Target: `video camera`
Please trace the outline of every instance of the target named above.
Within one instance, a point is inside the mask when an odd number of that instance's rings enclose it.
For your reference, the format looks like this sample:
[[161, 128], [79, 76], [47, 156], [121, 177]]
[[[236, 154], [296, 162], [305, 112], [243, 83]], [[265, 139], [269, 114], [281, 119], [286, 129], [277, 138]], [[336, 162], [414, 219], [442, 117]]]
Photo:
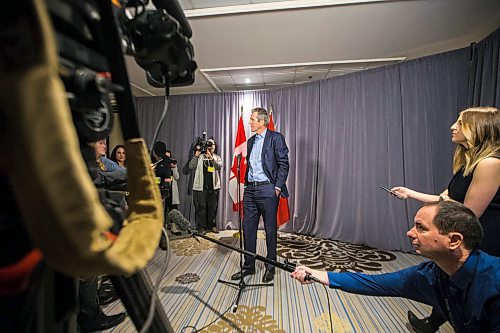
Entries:
[[144, 9], [142, 1], [122, 1], [127, 8], [127, 12], [120, 15], [121, 25], [126, 36], [127, 46], [127, 53], [133, 56], [139, 66], [145, 69], [148, 83], [155, 87], [191, 85], [194, 81], [194, 72], [197, 67], [194, 57], [194, 51], [189, 39], [193, 35], [182, 11], [177, 2], [164, 0], [152, 0], [158, 9]]
[[[155, 87], [164, 87], [188, 85], [194, 83], [194, 72], [197, 67], [194, 57], [193, 47], [189, 39], [192, 33], [188, 23], [177, 1], [153, 0], [154, 6], [149, 5], [149, 0], [97, 0], [82, 1], [72, 0], [47, 0], [47, 5], [55, 28], [60, 57], [60, 73], [66, 88], [75, 126], [82, 142], [93, 142], [109, 136], [113, 123], [112, 111], [121, 112], [117, 106], [118, 94], [131, 96], [121, 105], [133, 103], [127, 74], [125, 68], [115, 70], [112, 78], [113, 68], [125, 67], [122, 50], [125, 49], [127, 54], [133, 56], [139, 66], [145, 70], [148, 83]], [[103, 16], [103, 8], [110, 7], [112, 2], [112, 24], [106, 23]], [[117, 30], [119, 40], [113, 44], [112, 36]]]
[[194, 151], [201, 151], [201, 153], [206, 153], [209, 148], [212, 147], [213, 143], [212, 142], [207, 140], [206, 137], [206, 133], [204, 130], [202, 133], [202, 136], [197, 138], [194, 145]]

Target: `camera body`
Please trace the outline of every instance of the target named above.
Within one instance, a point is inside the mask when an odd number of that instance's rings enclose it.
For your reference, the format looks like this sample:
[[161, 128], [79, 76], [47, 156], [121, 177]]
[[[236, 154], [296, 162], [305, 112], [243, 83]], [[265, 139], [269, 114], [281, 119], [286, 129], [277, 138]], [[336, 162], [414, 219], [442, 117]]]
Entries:
[[204, 130], [202, 133], [202, 136], [197, 138], [194, 145], [194, 151], [199, 151], [202, 153], [206, 153], [208, 149], [212, 147], [213, 145], [214, 144], [210, 141], [206, 139], [206, 133]]
[[194, 72], [197, 68], [197, 64], [194, 60], [194, 51], [188, 37], [184, 35], [182, 29], [177, 22], [162, 10], [145, 10], [131, 20], [122, 20], [123, 31], [128, 38], [126, 40], [130, 42], [128, 46], [127, 53], [134, 57], [138, 65], [145, 70], [148, 83], [154, 87], [177, 86], [191, 85], [194, 81]]

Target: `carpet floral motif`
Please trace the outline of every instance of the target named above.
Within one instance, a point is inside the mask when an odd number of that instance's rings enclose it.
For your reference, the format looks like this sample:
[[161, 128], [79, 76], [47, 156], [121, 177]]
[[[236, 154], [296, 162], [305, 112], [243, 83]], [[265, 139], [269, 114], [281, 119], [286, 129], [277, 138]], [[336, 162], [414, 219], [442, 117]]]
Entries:
[[338, 241], [328, 240], [316, 238], [310, 236], [286, 233], [280, 233], [278, 237], [278, 242], [277, 251], [278, 255], [298, 264], [306, 265], [312, 268], [317, 269], [339, 272], [355, 272], [378, 271], [382, 268], [382, 262], [386, 262], [395, 260], [396, 256], [390, 252], [378, 250], [362, 245], [355, 245]]
[[199, 242], [193, 238], [184, 238], [186, 239], [181, 239], [170, 242], [170, 246], [173, 253], [178, 256], [192, 256], [197, 255], [209, 249], [219, 246], [216, 244], [201, 238], [198, 238]]
[[[265, 233], [266, 232], [262, 230], [258, 230], [257, 235], [257, 239], [264, 239], [266, 238]], [[238, 231], [233, 234], [234, 239], [235, 238], [239, 238], [238, 239], [240, 238], [240, 234], [239, 231]]]
[[[324, 313], [314, 318], [313, 323], [316, 329], [315, 332], [332, 332], [330, 322], [330, 318], [328, 313]], [[332, 322], [334, 327], [333, 332], [342, 332], [346, 333], [352, 331], [351, 325], [347, 321], [342, 319], [334, 313], [332, 313]]]
[[273, 318], [265, 312], [266, 308], [262, 306], [251, 307], [239, 304], [237, 313], [229, 313], [224, 316], [224, 319], [221, 319], [214, 324], [201, 331], [204, 332], [230, 333], [237, 332], [253, 332], [258, 333], [262, 332], [277, 333], [285, 333], [285, 330], [280, 329]]
[[199, 281], [200, 279], [200, 277], [195, 273], [185, 273], [185, 274], [178, 276], [175, 279], [175, 281], [181, 284], [187, 284]]

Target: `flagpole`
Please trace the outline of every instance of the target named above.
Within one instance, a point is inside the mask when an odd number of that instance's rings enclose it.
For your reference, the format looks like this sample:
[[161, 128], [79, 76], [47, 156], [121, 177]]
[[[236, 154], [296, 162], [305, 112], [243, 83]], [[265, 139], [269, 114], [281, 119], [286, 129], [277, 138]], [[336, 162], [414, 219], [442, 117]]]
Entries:
[[[237, 161], [237, 194], [238, 210], [239, 224], [240, 240], [243, 237], [241, 223], [242, 225], [242, 217], [243, 217], [242, 213], [241, 190], [241, 160], [242, 155], [240, 152], [239, 156], [238, 154], [239, 158]], [[240, 118], [244, 117], [243, 116], [243, 105], [241, 105], [240, 108]], [[240, 247], [241, 249], [241, 245], [240, 243]]]

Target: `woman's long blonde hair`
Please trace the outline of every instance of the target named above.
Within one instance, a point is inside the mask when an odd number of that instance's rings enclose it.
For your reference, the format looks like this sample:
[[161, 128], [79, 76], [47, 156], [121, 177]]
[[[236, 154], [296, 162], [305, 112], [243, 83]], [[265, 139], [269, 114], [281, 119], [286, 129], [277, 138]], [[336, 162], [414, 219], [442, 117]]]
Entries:
[[494, 107], [473, 107], [462, 111], [457, 122], [461, 125], [461, 130], [466, 140], [466, 147], [458, 143], [454, 153], [453, 164], [453, 172], [456, 173], [464, 166], [463, 176], [466, 176], [472, 172], [480, 161], [488, 157], [495, 156], [500, 156], [500, 111]]

